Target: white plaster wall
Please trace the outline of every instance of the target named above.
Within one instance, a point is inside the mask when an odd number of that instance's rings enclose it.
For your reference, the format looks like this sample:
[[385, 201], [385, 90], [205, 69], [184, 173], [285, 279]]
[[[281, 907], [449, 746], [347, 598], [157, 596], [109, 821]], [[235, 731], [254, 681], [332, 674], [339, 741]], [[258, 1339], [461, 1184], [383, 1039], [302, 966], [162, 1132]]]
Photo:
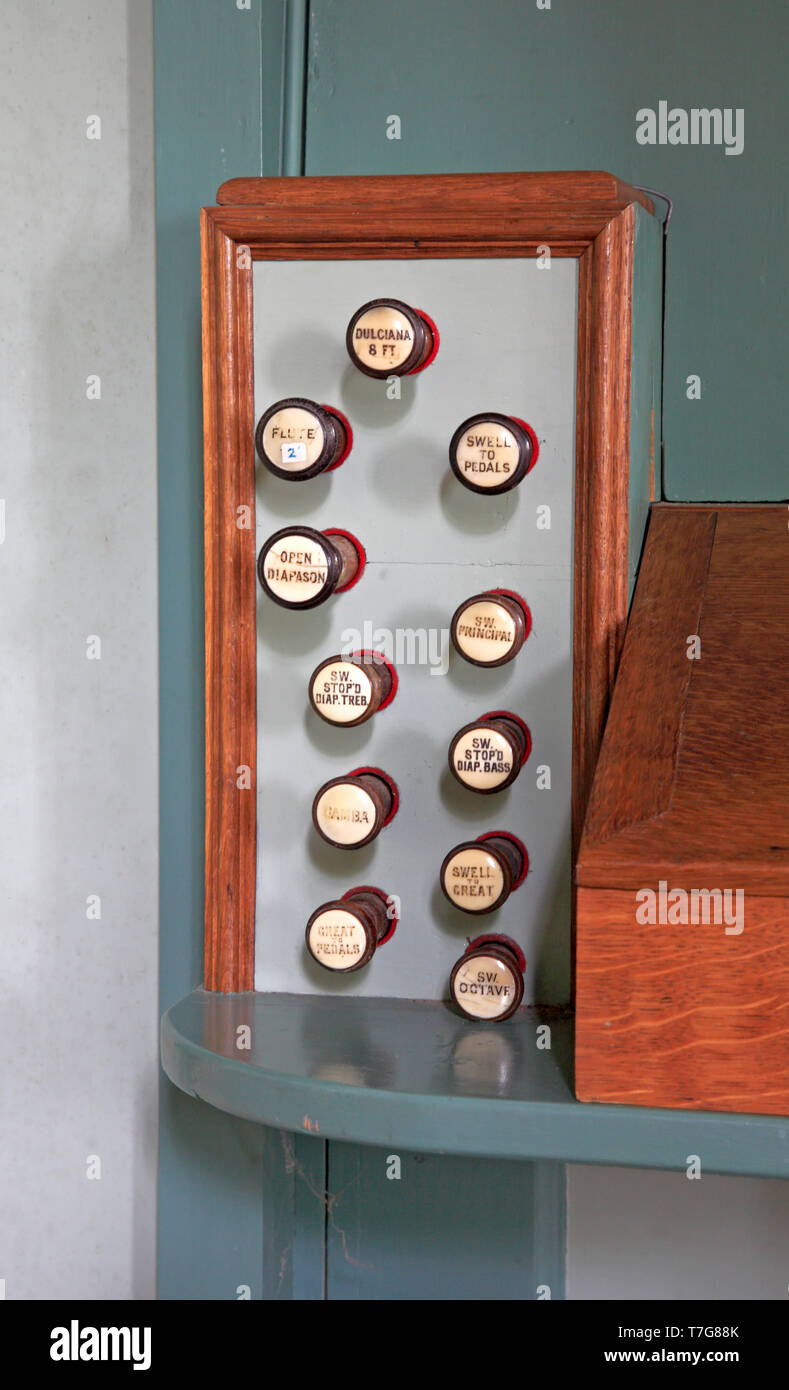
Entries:
[[675, 1172], [575, 1165], [568, 1168], [568, 1246], [567, 1295], [568, 1299], [619, 1300], [786, 1300], [789, 1287], [789, 1182], [702, 1174], [699, 1179], [688, 1179], [685, 1170]]
[[[157, 669], [152, 5], [149, 0], [3, 0], [0, 67], [4, 113], [0, 171], [2, 437], [0, 495], [5, 504], [5, 531], [0, 550], [0, 729], [0, 857], [3, 889], [0, 910], [0, 1050], [0, 1274], [8, 1299], [153, 1297], [154, 1288], [157, 1032]], [[101, 376], [101, 400], [86, 399], [86, 377]], [[87, 117], [101, 116], [101, 140], [86, 139]], [[87, 919], [89, 894], [101, 896], [101, 920]], [[101, 660], [87, 660], [88, 637], [101, 638]]]

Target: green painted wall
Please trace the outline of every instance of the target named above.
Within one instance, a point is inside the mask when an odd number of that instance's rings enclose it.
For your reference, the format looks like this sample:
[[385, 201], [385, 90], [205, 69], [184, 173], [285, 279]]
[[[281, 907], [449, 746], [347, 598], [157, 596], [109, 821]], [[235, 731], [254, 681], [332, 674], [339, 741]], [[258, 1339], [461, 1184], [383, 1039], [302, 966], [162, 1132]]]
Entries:
[[564, 1292], [564, 1170], [561, 1164], [496, 1161], [398, 1152], [333, 1142], [328, 1145], [328, 1186], [334, 1194], [327, 1226], [326, 1297], [332, 1301], [381, 1300], [458, 1301], [560, 1299]]
[[[230, 175], [285, 172], [347, 173], [600, 167], [671, 194], [676, 204], [668, 241], [664, 389], [665, 493], [672, 499], [777, 499], [789, 494], [775, 407], [785, 384], [782, 310], [787, 288], [781, 235], [787, 212], [780, 123], [786, 102], [783, 61], [789, 22], [783, 2], [613, 1], [553, 0], [549, 10], [527, 0], [311, 0], [249, 0], [155, 0], [159, 349], [162, 828], [162, 1009], [200, 982], [202, 942], [202, 581], [198, 211]], [[289, 1137], [232, 1120], [163, 1084], [160, 1151], [160, 1295], [171, 1298], [234, 1298], [237, 1285], [248, 1285], [254, 1298], [405, 1297], [418, 1284], [425, 1213], [433, 1212], [430, 1279], [443, 1282], [444, 1296], [526, 1296], [546, 1268], [554, 1299], [562, 1296], [563, 1172], [559, 1165], [522, 1165], [518, 1219], [484, 1253], [475, 1275], [457, 1263], [449, 1183], [470, 1197], [478, 1183], [505, 1198], [512, 1182], [510, 1166], [468, 1162], [461, 1173], [443, 1160], [404, 1155], [406, 1186], [382, 1177], [382, 1152]], [[676, 106], [744, 107], [744, 153], [727, 157], [721, 147], [641, 147], [635, 141], [635, 112], [663, 99]], [[395, 1211], [398, 1241], [382, 1265], [382, 1239]], [[307, 102], [300, 84], [301, 40], [308, 23]], [[688, 401], [685, 382], [691, 372], [702, 377], [701, 400]], [[401, 116], [402, 140], [386, 140], [386, 118]], [[361, 1254], [348, 1260], [348, 1231]]]
[[[785, 167], [789, 9], [784, 0], [639, 0], [553, 0], [548, 10], [534, 0], [332, 0], [311, 0], [306, 174], [602, 168], [636, 183], [666, 191], [675, 201], [667, 248], [664, 396], [665, 495], [672, 500], [776, 500], [789, 496], [780, 404], [787, 390], [785, 307], [789, 294], [789, 270], [784, 245], [789, 199]], [[635, 113], [664, 99], [673, 107], [744, 108], [744, 152], [727, 156], [721, 146], [638, 145]], [[386, 117], [396, 112], [402, 119], [402, 140], [386, 139]], [[686, 399], [686, 377], [701, 376], [701, 400]]]
[[[217, 184], [239, 170], [260, 173], [263, 127], [270, 158], [278, 158], [280, 35], [275, 31], [267, 45], [260, 0], [253, 0], [250, 12], [208, 0], [156, 0], [155, 19], [159, 497], [160, 687], [160, 1002], [163, 1011], [202, 981], [204, 770], [204, 700], [202, 488], [202, 431], [199, 208], [214, 201]], [[260, 1297], [263, 1214], [261, 1183], [263, 1131], [208, 1108], [163, 1081], [160, 1093], [159, 1158], [159, 1295], [163, 1298], [233, 1298], [242, 1284]], [[264, 109], [261, 53], [277, 55]]]

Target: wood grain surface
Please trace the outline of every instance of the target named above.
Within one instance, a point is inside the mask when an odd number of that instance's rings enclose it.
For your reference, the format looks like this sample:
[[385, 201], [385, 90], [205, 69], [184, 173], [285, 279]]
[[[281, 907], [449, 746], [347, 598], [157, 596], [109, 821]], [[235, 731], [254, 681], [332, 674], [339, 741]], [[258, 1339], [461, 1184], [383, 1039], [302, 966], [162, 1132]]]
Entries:
[[646, 195], [606, 173], [584, 171], [563, 173], [514, 173], [458, 175], [327, 177], [300, 179], [232, 179], [220, 187], [221, 223], [228, 235], [270, 258], [343, 258], [449, 256], [504, 256], [534, 254], [538, 245], [549, 244], [553, 256], [578, 256], [628, 206], [637, 201], [651, 213], [653, 205]]
[[[637, 926], [635, 891], [579, 888], [578, 899], [575, 1090], [579, 1100], [650, 1106], [789, 1115], [789, 902], [786, 898], [745, 896], [744, 932], [726, 936], [723, 924]], [[669, 879], [669, 887], [680, 887], [676, 874]]]
[[[687, 508], [672, 504], [653, 508], [639, 582], [577, 864], [576, 879], [583, 886], [631, 887], [671, 869], [730, 880], [756, 894], [789, 894], [789, 538], [785, 507]], [[688, 660], [688, 638], [700, 638], [700, 659]]]
[[[579, 1098], [624, 1103], [789, 1114], [789, 539], [785, 507], [684, 507], [654, 507], [633, 608], [577, 861], [576, 1024], [576, 1087]], [[701, 903], [693, 920], [692, 893], [717, 890], [728, 916], [705, 922]], [[656, 894], [657, 921], [638, 920], [644, 889]], [[697, 657], [688, 660], [689, 639], [698, 638]]]
[[[646, 193], [602, 170], [556, 171], [407, 175], [320, 176], [300, 179], [287, 187], [286, 194], [289, 207], [311, 207], [324, 196], [332, 208], [343, 207], [358, 218], [368, 210], [382, 212], [401, 201], [428, 211], [444, 212], [448, 204], [463, 204], [477, 216], [484, 215], [492, 203], [514, 213], [544, 212], [548, 207], [576, 219], [598, 217], [595, 234], [630, 203], [638, 202], [652, 213], [654, 204]], [[283, 200], [283, 180], [270, 177], [243, 177], [228, 180], [219, 187], [216, 202], [221, 205], [267, 205]]]
[[[205, 986], [229, 993], [252, 988], [254, 976], [254, 918], [256, 854], [256, 770], [255, 487], [252, 280], [251, 263], [237, 253], [236, 244], [205, 214], [202, 222], [203, 292], [206, 749], [205, 863], [206, 867]], [[238, 527], [240, 507], [249, 507], [249, 527]]]
[[573, 857], [576, 852], [622, 644], [627, 614], [628, 582], [626, 559], [628, 542], [631, 314], [632, 261], [634, 242], [634, 214], [632, 205], [610, 222], [586, 250], [579, 264], [578, 362], [576, 392], [576, 510], [574, 552], [573, 823]]
[[[584, 854], [636, 821], [646, 821], [668, 809], [674, 784], [683, 716], [694, 663], [687, 658], [686, 635], [698, 633], [716, 523], [716, 514], [655, 508], [650, 519], [649, 538], [640, 570], [637, 599], [634, 603], [627, 634], [627, 660], [623, 657], [612, 700], [609, 743], [595, 778], [584, 829]], [[641, 660], [631, 659], [630, 653], [640, 653]]]

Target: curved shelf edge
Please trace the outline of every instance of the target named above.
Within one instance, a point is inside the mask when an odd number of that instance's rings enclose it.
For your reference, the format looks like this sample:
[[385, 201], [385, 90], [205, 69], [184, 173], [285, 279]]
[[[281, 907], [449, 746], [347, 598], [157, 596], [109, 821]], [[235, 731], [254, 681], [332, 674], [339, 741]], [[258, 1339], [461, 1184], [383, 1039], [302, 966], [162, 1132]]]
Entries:
[[[447, 1005], [382, 999], [253, 994], [221, 995], [199, 989], [164, 1013], [161, 1028], [161, 1060], [168, 1078], [183, 1091], [219, 1109], [256, 1123], [324, 1138], [413, 1151], [522, 1160], [550, 1160], [685, 1170], [689, 1153], [699, 1154], [704, 1171], [762, 1177], [789, 1177], [789, 1118], [579, 1103], [566, 1079], [571, 1047], [570, 1023], [529, 1009], [509, 1024], [481, 1027], [458, 1018]], [[550, 1022], [552, 1049], [537, 1049], [535, 1028]]]

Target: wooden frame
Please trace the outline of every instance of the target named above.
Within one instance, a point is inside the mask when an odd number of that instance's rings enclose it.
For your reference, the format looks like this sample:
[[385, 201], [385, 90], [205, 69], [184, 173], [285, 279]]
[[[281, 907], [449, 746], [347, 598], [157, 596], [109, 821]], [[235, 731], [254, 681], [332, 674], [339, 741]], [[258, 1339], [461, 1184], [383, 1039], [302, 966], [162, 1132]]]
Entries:
[[630, 380], [635, 203], [653, 211], [647, 196], [603, 172], [231, 180], [218, 190], [218, 206], [202, 210], [202, 267], [205, 487], [206, 724], [206, 821], [205, 988], [224, 993], [254, 989], [256, 834], [256, 643], [255, 532], [237, 522], [255, 514], [252, 264], [254, 260], [536, 256], [547, 247], [552, 257], [577, 257], [580, 261], [577, 390], [573, 731], [573, 844], [577, 845], [622, 640], [627, 613]]
[[[576, 865], [577, 903], [576, 1093], [581, 1101], [789, 1115], [789, 967], [785, 958], [789, 927], [789, 846], [785, 832], [789, 807], [789, 712], [784, 693], [789, 660], [789, 554], [785, 505], [669, 504], [653, 507], [615, 692], [597, 765]], [[636, 911], [645, 894], [655, 894], [654, 914]], [[660, 898], [679, 905], [678, 912], [656, 906]], [[688, 659], [691, 638], [698, 642], [697, 659]]]

